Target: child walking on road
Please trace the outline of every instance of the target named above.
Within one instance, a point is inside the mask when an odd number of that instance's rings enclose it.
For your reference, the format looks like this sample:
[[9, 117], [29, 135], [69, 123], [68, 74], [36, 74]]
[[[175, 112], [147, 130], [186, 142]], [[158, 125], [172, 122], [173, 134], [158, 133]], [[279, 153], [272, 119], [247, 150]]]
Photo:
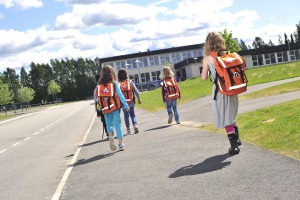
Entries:
[[177, 124], [180, 124], [179, 115], [177, 109], [177, 99], [181, 100], [180, 90], [176, 80], [174, 77], [174, 74], [170, 68], [171, 67], [164, 67], [162, 73], [162, 77], [161, 75], [162, 80], [161, 85], [162, 83], [162, 98], [164, 103], [166, 103], [168, 116], [168, 124], [171, 124], [172, 122], [173, 116], [175, 116], [175, 120]]
[[134, 111], [135, 101], [135, 94], [138, 99], [138, 103], [141, 104], [141, 101], [138, 89], [136, 87], [133, 81], [129, 79], [126, 69], [121, 68], [118, 72], [118, 79], [120, 83], [120, 87], [123, 94], [130, 108], [130, 110], [128, 113], [127, 111], [123, 109], [125, 123], [127, 130], [127, 134], [130, 134], [131, 132], [130, 126], [129, 117], [130, 116], [134, 130], [134, 132], [135, 134], [139, 132], [139, 130], [137, 126], [137, 121], [136, 116]]
[[[214, 84], [212, 93], [215, 98], [212, 103], [212, 111], [214, 122], [214, 127], [217, 129], [225, 128], [231, 146], [229, 149], [229, 154], [237, 154], [241, 151], [238, 146], [241, 144], [239, 140], [238, 133], [238, 128], [236, 122], [236, 118], [238, 111], [238, 106], [239, 104], [237, 95], [229, 96], [222, 94], [216, 90], [216, 84]], [[204, 54], [202, 76], [201, 74], [202, 80], [207, 80], [210, 71], [213, 80], [216, 80], [217, 76], [215, 63], [215, 59], [212, 55], [213, 53], [217, 55], [222, 52], [226, 50], [226, 46], [225, 41], [219, 33], [215, 32], [210, 32], [206, 38], [204, 49]]]
[[116, 131], [119, 144], [119, 150], [124, 150], [126, 147], [123, 141], [123, 135], [121, 123], [120, 110], [122, 104], [124, 109], [129, 113], [129, 107], [120, 89], [120, 84], [116, 80], [116, 76], [112, 67], [110, 66], [105, 66], [102, 68], [101, 75], [99, 81], [99, 85], [97, 91], [98, 101], [105, 118], [107, 129], [109, 136], [109, 142], [111, 150], [116, 150], [116, 147], [114, 143], [114, 138], [113, 129], [114, 127]]

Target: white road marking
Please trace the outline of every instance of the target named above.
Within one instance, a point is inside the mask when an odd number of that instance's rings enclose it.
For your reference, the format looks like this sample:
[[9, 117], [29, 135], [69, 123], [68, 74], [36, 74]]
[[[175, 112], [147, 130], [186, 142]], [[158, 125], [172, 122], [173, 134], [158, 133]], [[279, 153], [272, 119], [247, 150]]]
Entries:
[[44, 131], [46, 129], [43, 128], [39, 130], [41, 131], [40, 132]]
[[33, 115], [33, 113], [29, 113], [31, 114], [28, 114], [17, 117], [3, 121], [0, 122], [0, 124], [4, 123], [15, 120], [25, 117], [32, 115]]
[[31, 138], [32, 137], [28, 137], [24, 139], [25, 141]]
[[37, 132], [32, 135], [36, 135], [40, 133], [38, 132]]
[[84, 143], [91, 129], [96, 117], [96, 115], [95, 115], [88, 129], [87, 130], [83, 139], [76, 151], [73, 157], [68, 166], [69, 166], [65, 172], [53, 196], [51, 200], [59, 200], [60, 197], [65, 184], [73, 168], [74, 164], [76, 161], [79, 154], [81, 150], [81, 147]]
[[11, 146], [16, 146], [22, 142], [18, 142], [14, 144]]
[[1, 150], [0, 153], [2, 153], [6, 151], [8, 149], [3, 149], [5, 150]]

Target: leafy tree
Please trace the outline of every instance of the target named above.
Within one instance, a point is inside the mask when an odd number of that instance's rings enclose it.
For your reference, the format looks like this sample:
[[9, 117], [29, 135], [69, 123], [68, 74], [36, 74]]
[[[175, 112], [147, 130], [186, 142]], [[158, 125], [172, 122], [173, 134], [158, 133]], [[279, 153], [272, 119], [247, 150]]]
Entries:
[[300, 42], [300, 37], [299, 39], [300, 35], [300, 20], [297, 25], [296, 23], [296, 31], [294, 33], [295, 42], [298, 42], [296, 43]]
[[286, 44], [290, 43], [289, 39], [288, 38], [286, 33], [284, 33], [285, 43]]
[[23, 103], [32, 101], [34, 98], [35, 92], [32, 88], [26, 87], [21, 87], [18, 91], [18, 100]]
[[[0, 105], [3, 106], [3, 105], [11, 103], [13, 100], [13, 93], [14, 92], [10, 91], [8, 84], [4, 83], [1, 80], [0, 82]], [[5, 112], [7, 115], [6, 111], [5, 109]]]
[[252, 45], [254, 49], [263, 48], [268, 46], [269, 45], [265, 43], [262, 39], [263, 38], [257, 37], [256, 36], [254, 41], [253, 41]]
[[17, 94], [19, 87], [20, 89], [19, 80], [19, 76], [14, 69], [8, 68], [7, 67], [6, 71], [3, 72], [5, 79], [5, 81], [4, 82], [8, 84], [9, 89], [13, 92], [14, 96], [14, 100], [15, 99], [17, 98]]
[[295, 43], [294, 42], [293, 34], [290, 34], [291, 39], [291, 43]]
[[56, 94], [61, 92], [61, 87], [54, 81], [50, 81], [48, 85], [48, 95], [53, 95], [53, 100], [55, 101], [57, 100], [56, 95]]
[[20, 82], [21, 86], [26, 87], [24, 86], [29, 86], [29, 77], [25, 69], [24, 68], [23, 66], [20, 71]]
[[240, 46], [242, 50], [248, 50], [248, 48], [245, 43], [241, 38], [240, 41]]
[[270, 38], [268, 45], [271, 46], [275, 46], [275, 45]]
[[232, 32], [228, 33], [226, 27], [223, 32], [220, 32], [220, 33], [224, 39], [226, 43], [227, 50], [231, 52], [237, 52], [242, 50], [242, 49], [239, 44], [238, 41], [232, 38]]
[[283, 41], [281, 35], [278, 35], [278, 43], [279, 45], [283, 45]]

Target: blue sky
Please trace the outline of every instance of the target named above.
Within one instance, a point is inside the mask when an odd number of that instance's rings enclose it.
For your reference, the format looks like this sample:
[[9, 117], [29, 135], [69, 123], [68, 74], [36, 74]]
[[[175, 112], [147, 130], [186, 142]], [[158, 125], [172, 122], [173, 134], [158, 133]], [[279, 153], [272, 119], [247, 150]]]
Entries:
[[135, 0], [131, 1], [119, 0], [0, 0], [0, 73], [8, 67], [18, 70], [22, 67], [28, 67], [31, 62], [40, 63], [49, 63], [50, 59], [76, 58], [80, 57], [93, 59], [97, 57], [101, 58], [146, 51], [148, 49], [153, 50], [194, 44], [203, 43], [207, 33], [211, 31], [222, 31], [226, 28], [233, 33], [233, 37], [240, 39], [251, 45], [254, 38], [259, 35], [266, 43], [271, 39], [276, 45], [280, 34], [283, 38], [283, 33], [292, 34], [296, 29], [295, 24], [299, 24], [300, 18], [299, 14], [300, 1], [296, 0], [283, 1], [275, 0], [165, 0], [158, 1], [148, 0]]

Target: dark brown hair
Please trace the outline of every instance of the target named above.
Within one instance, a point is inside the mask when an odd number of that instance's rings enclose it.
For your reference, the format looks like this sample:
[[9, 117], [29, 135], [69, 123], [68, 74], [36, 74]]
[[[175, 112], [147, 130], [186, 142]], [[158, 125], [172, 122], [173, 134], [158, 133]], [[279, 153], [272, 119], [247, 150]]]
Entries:
[[118, 80], [121, 82], [129, 79], [128, 74], [125, 68], [121, 68], [118, 72]]
[[98, 83], [100, 84], [104, 84], [104, 85], [108, 83], [112, 83], [116, 81], [116, 77], [113, 67], [112, 67], [108, 65], [107, 65], [103, 67], [101, 71], [101, 75], [99, 80]]

